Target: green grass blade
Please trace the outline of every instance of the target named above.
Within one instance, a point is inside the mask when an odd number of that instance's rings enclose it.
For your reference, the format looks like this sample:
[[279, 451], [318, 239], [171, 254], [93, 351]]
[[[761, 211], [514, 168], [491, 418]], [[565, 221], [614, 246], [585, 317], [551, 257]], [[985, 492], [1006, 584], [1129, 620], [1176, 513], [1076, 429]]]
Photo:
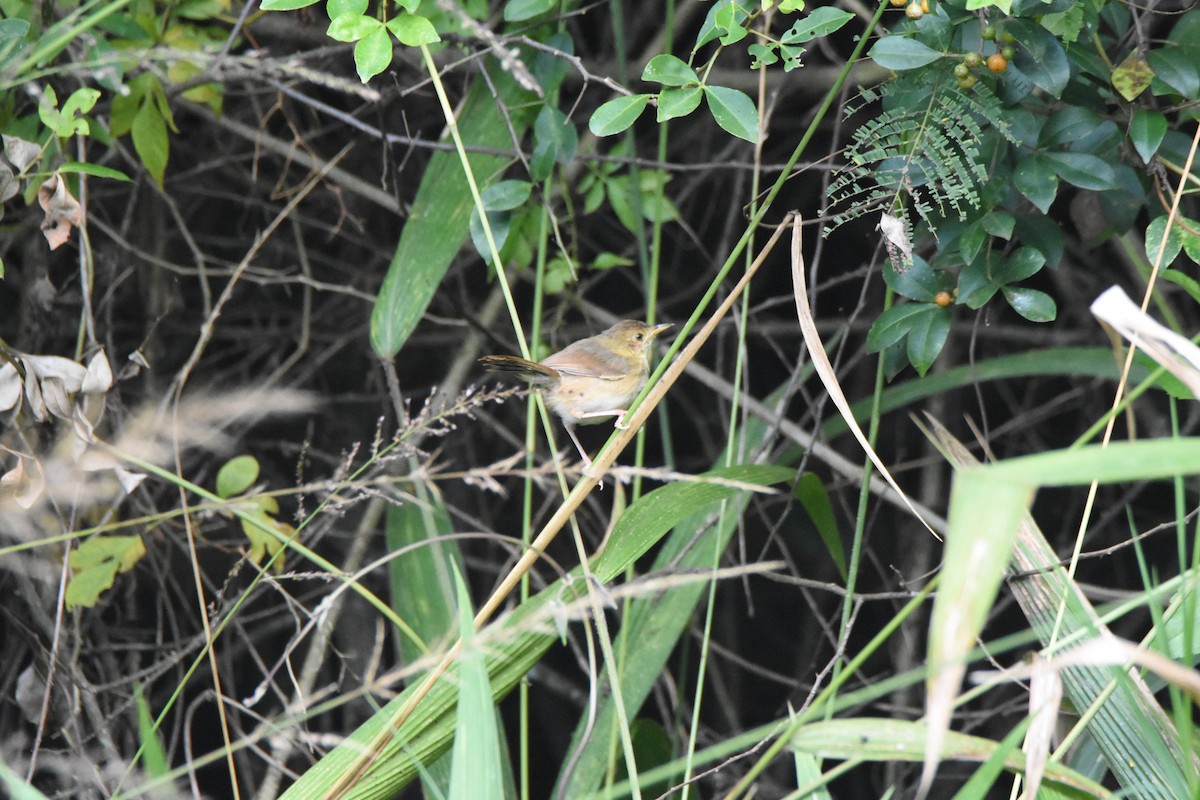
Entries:
[[463, 652], [458, 662], [459, 693], [449, 800], [503, 800], [503, 789], [500, 743], [496, 715], [483, 651], [477, 644], [469, 595], [457, 568], [454, 573], [459, 609], [459, 634], [463, 644]]

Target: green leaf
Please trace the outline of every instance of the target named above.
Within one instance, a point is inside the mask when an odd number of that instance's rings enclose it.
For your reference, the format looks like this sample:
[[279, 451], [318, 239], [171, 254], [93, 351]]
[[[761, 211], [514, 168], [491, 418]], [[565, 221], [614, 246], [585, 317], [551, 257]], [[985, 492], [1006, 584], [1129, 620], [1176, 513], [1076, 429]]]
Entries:
[[1200, 96], [1200, 65], [1195, 57], [1183, 48], [1168, 45], [1162, 48], [1148, 51], [1147, 58], [1157, 80], [1185, 98], [1196, 99]]
[[387, 27], [402, 44], [413, 47], [435, 43], [441, 41], [440, 37], [430, 20], [420, 15], [404, 12], [394, 18], [387, 23]]
[[1040, 155], [1050, 166], [1061, 179], [1081, 188], [1100, 191], [1118, 188], [1115, 182], [1115, 174], [1111, 166], [1101, 158], [1087, 153], [1065, 152], [1047, 152]]
[[503, 180], [489, 186], [481, 191], [480, 195], [485, 209], [489, 211], [507, 211], [515, 209], [525, 204], [531, 195], [532, 184], [526, 181], [518, 180]]
[[336, 41], [348, 43], [358, 41], [370, 34], [379, 31], [382, 27], [382, 23], [373, 17], [367, 15], [350, 13], [340, 15], [331, 21], [325, 34]]
[[158, 185], [162, 186], [169, 155], [169, 142], [165, 120], [155, 104], [148, 97], [141, 105], [133, 119], [131, 129], [131, 136], [135, 150], [149, 173]]
[[301, 9], [315, 4], [319, 0], [262, 0], [260, 7], [265, 11], [289, 11]]
[[145, 546], [140, 536], [94, 536], [82, 542], [70, 555], [69, 563], [72, 573], [67, 586], [64, 599], [68, 610], [78, 607], [94, 607], [102, 593], [110, 588], [117, 573], [131, 570], [146, 553]]
[[1039, 88], [1056, 98], [1060, 97], [1070, 77], [1070, 65], [1061, 42], [1040, 25], [1033, 21], [1019, 18], [1006, 21], [1004, 30], [1016, 37], [1016, 54], [1014, 62], [1021, 72], [1029, 78]]
[[534, 147], [531, 163], [531, 176], [538, 181], [544, 180], [549, 176], [554, 163], [565, 166], [574, 159], [578, 148], [578, 132], [563, 112], [551, 105], [544, 105], [539, 113], [534, 123]]
[[748, 46], [747, 51], [753, 58], [751, 69], [759, 69], [778, 62], [779, 58], [774, 45], [763, 43], [756, 43]]
[[952, 313], [950, 307], [942, 308], [934, 304], [921, 304], [925, 310], [924, 314], [914, 317], [907, 338], [907, 353], [909, 361], [923, 378], [943, 348], [951, 327]]
[[219, 469], [216, 479], [216, 492], [219, 497], [226, 499], [240, 495], [246, 492], [257, 480], [260, 473], [260, 466], [255, 457], [251, 455], [241, 455], [229, 460]]
[[[133, 686], [138, 725], [138, 734], [143, 755], [143, 761], [147, 774], [153, 778], [163, 778], [169, 775], [170, 769], [169, 760], [158, 736], [153, 717], [140, 684], [135, 682]], [[151, 792], [149, 797], [156, 797]]]
[[1001, 285], [1013, 283], [1023, 280], [1037, 273], [1046, 264], [1046, 257], [1041, 251], [1031, 247], [1020, 247], [994, 267], [991, 275], [993, 282]]
[[1006, 240], [1011, 239], [1015, 224], [1015, 218], [1010, 212], [1002, 210], [994, 210], [983, 217], [981, 223], [984, 230], [992, 236]]
[[1022, 157], [1018, 160], [1014, 174], [1014, 183], [1020, 192], [1044, 214], [1048, 211], [1057, 194], [1058, 178], [1052, 166], [1042, 154], [1033, 153]]
[[1027, 320], [1040, 323], [1053, 321], [1056, 317], [1057, 308], [1054, 300], [1047, 294], [1035, 289], [1021, 287], [1005, 286], [1002, 290], [1006, 299], [1011, 307]]
[[604, 580], [621, 573], [632, 565], [678, 523], [711, 505], [747, 491], [721, 482], [730, 481], [765, 486], [793, 479], [795, 472], [791, 468], [772, 465], [741, 465], [711, 470], [696, 477], [701, 481], [707, 478], [714, 482], [675, 482], [651, 491], [632, 504], [618, 520], [610, 536], [610, 541], [593, 566], [593, 571]]
[[741, 91], [725, 87], [705, 86], [704, 91], [710, 112], [718, 124], [726, 131], [742, 139], [752, 142], [757, 142], [759, 133], [759, 124], [758, 111], [750, 97]]
[[693, 51], [718, 38], [729, 34], [729, 28], [741, 29], [741, 36], [745, 36], [744, 25], [756, 3], [751, 0], [718, 0], [711, 7], [697, 35]]
[[355, 44], [354, 51], [354, 58], [356, 69], [361, 81], [365, 83], [371, 78], [380, 73], [390, 65], [393, 55], [392, 39], [385, 27], [379, 26], [376, 30], [366, 35]]
[[815, 9], [806, 17], [798, 21], [786, 32], [781, 36], [781, 42], [788, 44], [800, 44], [816, 38], [826, 36], [838, 30], [851, 20], [854, 15], [850, 12], [839, 9], [832, 6], [822, 6]]
[[369, 0], [327, 0], [326, 7], [326, 12], [327, 16], [331, 21], [344, 14], [349, 14], [366, 15], [369, 4]]
[[694, 111], [699, 105], [704, 93], [703, 88], [699, 86], [687, 86], [680, 88], [665, 88], [659, 93], [657, 113], [657, 121], [661, 123], [676, 118], [686, 116]]
[[650, 96], [646, 94], [636, 94], [615, 98], [605, 103], [596, 109], [589, 121], [589, 128], [595, 136], [609, 136], [624, 131], [636, 122], [648, 103]]
[[744, 38], [748, 35], [744, 22], [747, 17], [741, 8], [736, 3], [717, 8], [714, 19], [716, 28], [721, 31], [720, 41], [723, 46], [728, 47]]
[[699, 79], [692, 67], [680, 59], [670, 54], [658, 54], [647, 63], [642, 75], [643, 81], [660, 83], [665, 86], [685, 86], [699, 83]]
[[[420, 321], [452, 261], [457, 257], [467, 236], [474, 202], [457, 152], [437, 152], [429, 160], [371, 315], [371, 343], [376, 353], [385, 358], [394, 357]], [[467, 147], [497, 149], [511, 146], [512, 136], [523, 137], [538, 107], [530, 93], [520, 88], [509, 74], [497, 68], [490, 84], [479, 79], [468, 88], [459, 118], [460, 136]], [[467, 157], [474, 175], [484, 177], [498, 174], [509, 165], [507, 158], [471, 151]], [[507, 118], [500, 117], [500, 107], [509, 109]]]
[[876, 42], [868, 52], [868, 56], [883, 68], [897, 71], [901, 71], [920, 68], [942, 58], [944, 54], [925, 45], [917, 40], [897, 35], [889, 35]]
[[1148, 163], [1158, 150], [1166, 133], [1168, 125], [1165, 115], [1160, 112], [1142, 108], [1136, 108], [1133, 113], [1130, 123], [1129, 132], [1130, 139], [1134, 147], [1144, 162]]
[[1147, 227], [1144, 238], [1147, 258], [1150, 264], [1160, 263], [1164, 268], [1174, 262], [1183, 247], [1183, 237], [1177, 224], [1172, 226], [1168, 234], [1161, 261], [1159, 259], [1159, 250], [1168, 217], [1165, 214], [1154, 219]]
[[602, 270], [618, 267], [626, 267], [633, 266], [636, 262], [632, 259], [609, 252], [603, 252], [596, 256], [591, 265], [593, 269]]
[[930, 303], [934, 300], [941, 287], [938, 275], [927, 261], [915, 253], [910, 266], [902, 271], [897, 271], [890, 260], [883, 267], [883, 276], [886, 284], [896, 293], [913, 300]]
[[463, 651], [456, 661], [458, 694], [452, 761], [449, 800], [502, 800], [504, 787], [501, 765], [501, 750], [492, 688], [489, 679], [484, 647], [476, 642], [470, 599], [463, 578], [455, 567], [454, 574], [459, 610], [459, 635]]
[[820, 477], [813, 473], [804, 472], [796, 483], [795, 494], [798, 500], [809, 516], [841, 575], [845, 579], [847, 572], [846, 560], [840, 532], [828, 493]]
[[923, 303], [908, 303], [888, 308], [878, 316], [868, 332], [867, 351], [872, 353], [879, 352], [901, 341], [908, 333], [919, 317], [927, 313], [930, 305]]
[[965, 266], [960, 272], [957, 287], [957, 303], [972, 309], [982, 308], [994, 295], [999, 287], [991, 278], [988, 269], [988, 253], [985, 257], [979, 258]]
[[102, 165], [82, 162], [71, 161], [60, 164], [56, 171], [63, 173], [72, 173], [85, 174], [97, 177], [106, 178], [128, 182], [133, 180], [122, 171]]
[[1139, 57], [1136, 49], [1119, 65], [1113, 71], [1111, 77], [1112, 85], [1127, 102], [1132, 102], [1151, 84], [1154, 74], [1147, 61]]
[[557, 0], [510, 0], [505, 5], [503, 13], [504, 20], [511, 22], [520, 22], [528, 20], [549, 12], [555, 7]]

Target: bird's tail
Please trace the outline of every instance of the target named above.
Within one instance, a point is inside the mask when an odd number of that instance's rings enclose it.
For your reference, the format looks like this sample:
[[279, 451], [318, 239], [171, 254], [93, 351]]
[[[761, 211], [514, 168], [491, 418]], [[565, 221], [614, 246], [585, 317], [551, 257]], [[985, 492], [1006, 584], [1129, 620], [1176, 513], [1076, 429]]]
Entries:
[[480, 358], [478, 362], [489, 371], [496, 372], [511, 373], [535, 386], [547, 385], [556, 381], [560, 378], [560, 373], [548, 366], [518, 357], [506, 355], [493, 355]]

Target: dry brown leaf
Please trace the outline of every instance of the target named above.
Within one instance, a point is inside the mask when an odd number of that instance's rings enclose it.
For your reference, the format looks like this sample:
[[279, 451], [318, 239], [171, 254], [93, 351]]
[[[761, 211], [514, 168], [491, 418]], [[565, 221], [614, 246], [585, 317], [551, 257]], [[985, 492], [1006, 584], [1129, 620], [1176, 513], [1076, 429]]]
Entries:
[[80, 226], [83, 220], [82, 209], [79, 203], [71, 194], [61, 174], [55, 173], [40, 186], [38, 192], [38, 201], [45, 213], [45, 218], [41, 227], [51, 250], [55, 250], [69, 240], [72, 228]]

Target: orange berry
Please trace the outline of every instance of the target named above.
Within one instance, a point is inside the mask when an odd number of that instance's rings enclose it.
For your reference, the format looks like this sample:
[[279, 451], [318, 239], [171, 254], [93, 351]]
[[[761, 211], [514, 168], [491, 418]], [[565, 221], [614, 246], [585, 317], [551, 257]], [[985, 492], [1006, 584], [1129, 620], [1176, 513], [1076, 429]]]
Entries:
[[997, 52], [989, 56], [986, 63], [989, 70], [995, 73], [1002, 73], [1007, 69], [1008, 61], [1003, 54]]
[[949, 292], [945, 291], [939, 291], [935, 297], [934, 301], [936, 305], [943, 308], [947, 307], [952, 303], [953, 299]]

